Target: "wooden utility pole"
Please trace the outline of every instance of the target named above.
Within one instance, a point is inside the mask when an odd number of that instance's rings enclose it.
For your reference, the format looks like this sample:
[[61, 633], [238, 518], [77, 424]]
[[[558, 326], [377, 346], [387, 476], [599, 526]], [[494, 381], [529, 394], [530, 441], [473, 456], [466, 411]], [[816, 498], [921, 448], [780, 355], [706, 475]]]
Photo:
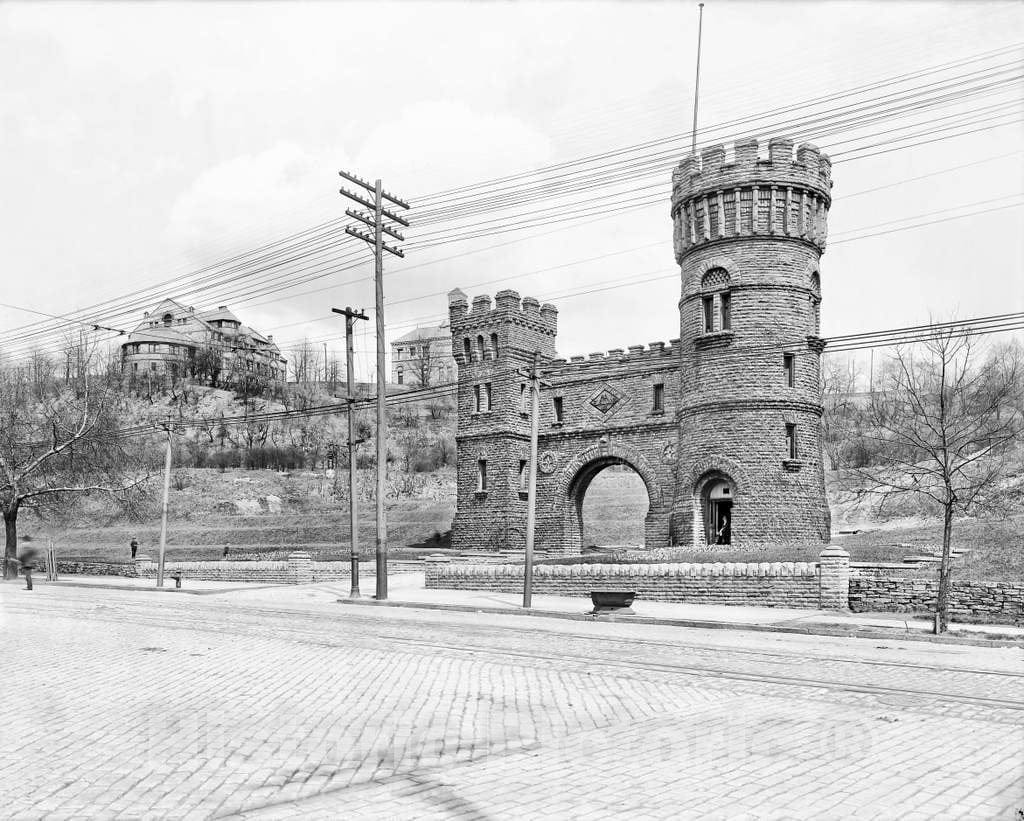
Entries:
[[384, 217], [408, 228], [410, 223], [384, 206], [384, 199], [402, 209], [409, 209], [410, 205], [383, 190], [380, 178], [373, 184], [340, 170], [338, 175], [373, 194], [373, 201], [342, 188], [341, 194], [369, 210], [371, 214], [346, 209], [346, 214], [374, 230], [371, 235], [350, 226], [346, 227], [346, 233], [365, 242], [374, 248], [375, 276], [377, 402], [376, 482], [376, 599], [385, 601], [388, 597], [387, 580], [387, 539], [384, 503], [386, 472], [386, 375], [384, 330], [383, 251], [404, 258], [404, 253], [396, 246], [390, 246], [383, 241], [384, 233], [403, 242], [405, 238], [395, 229], [383, 223]]
[[169, 488], [172, 459], [172, 450], [171, 425], [169, 420], [165, 428], [167, 438], [165, 464], [160, 538], [157, 573], [157, 587], [163, 587], [164, 576], [165, 554], [168, 507]]
[[354, 323], [356, 319], [368, 320], [366, 313], [346, 307], [343, 311], [335, 308], [331, 311], [346, 316], [346, 356], [347, 378], [348, 432], [350, 513], [350, 538], [351, 542], [350, 557], [350, 571], [351, 581], [350, 598], [357, 599], [361, 597], [359, 578], [359, 562], [357, 504], [357, 475], [356, 446], [365, 440], [356, 438], [354, 407], [355, 400], [354, 366], [354, 344], [353, 335]]
[[536, 496], [536, 478], [538, 454], [539, 416], [539, 398], [541, 382], [537, 366], [540, 352], [535, 352], [532, 366], [529, 373], [520, 370], [519, 374], [525, 376], [530, 380], [531, 390], [531, 420], [530, 453], [529, 461], [526, 536], [524, 560], [524, 581], [523, 608], [532, 607], [532, 586]]

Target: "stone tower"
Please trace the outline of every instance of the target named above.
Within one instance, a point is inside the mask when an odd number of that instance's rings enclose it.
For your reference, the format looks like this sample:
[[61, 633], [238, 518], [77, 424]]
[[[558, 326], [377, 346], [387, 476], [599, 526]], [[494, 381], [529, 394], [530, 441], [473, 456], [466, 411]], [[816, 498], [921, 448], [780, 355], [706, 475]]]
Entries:
[[465, 294], [457, 289], [449, 293], [449, 313], [454, 357], [459, 366], [457, 450], [457, 490], [459, 502], [453, 525], [453, 544], [485, 546], [494, 549], [524, 547], [525, 503], [521, 497], [521, 467], [529, 457], [530, 420], [526, 400], [526, 381], [518, 371], [531, 368], [535, 351], [543, 364], [555, 358], [555, 339], [557, 331], [557, 308], [509, 290], [496, 293], [493, 309], [490, 296], [475, 296], [471, 311]]
[[684, 159], [674, 171], [671, 207], [676, 258], [681, 267], [680, 332], [681, 341], [678, 461], [672, 537], [680, 545], [829, 542], [830, 526], [822, 466], [819, 308], [821, 297], [819, 259], [825, 248], [827, 212], [831, 201], [831, 163], [816, 147], [804, 143], [794, 154], [791, 139], [771, 139], [766, 160], [759, 158], [756, 140], [737, 142], [729, 160], [722, 145]]

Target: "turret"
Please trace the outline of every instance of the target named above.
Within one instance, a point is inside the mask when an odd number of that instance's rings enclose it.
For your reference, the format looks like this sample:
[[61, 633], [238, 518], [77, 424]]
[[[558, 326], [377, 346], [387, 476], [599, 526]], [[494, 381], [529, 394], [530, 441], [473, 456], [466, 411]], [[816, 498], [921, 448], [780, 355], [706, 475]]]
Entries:
[[821, 542], [829, 540], [828, 510], [825, 498], [820, 433], [821, 404], [819, 307], [821, 299], [819, 259], [825, 248], [832, 164], [815, 146], [804, 144], [793, 154], [793, 140], [776, 138], [769, 141], [767, 157], [759, 157], [756, 140], [737, 141], [730, 157], [723, 146], [712, 146], [681, 161], [673, 173], [672, 209], [676, 259], [681, 265], [679, 482], [674, 512], [676, 538], [684, 543]]
[[824, 250], [826, 235], [826, 213], [831, 203], [831, 161], [813, 145], [801, 144], [793, 157], [793, 140], [776, 138], [769, 141], [767, 158], [759, 158], [757, 140], [734, 142], [732, 156], [728, 157], [724, 145], [708, 146], [698, 156], [692, 155], [681, 161], [673, 173], [671, 212], [674, 222], [675, 251], [678, 263], [691, 249], [721, 240], [754, 235], [783, 236], [803, 240]]

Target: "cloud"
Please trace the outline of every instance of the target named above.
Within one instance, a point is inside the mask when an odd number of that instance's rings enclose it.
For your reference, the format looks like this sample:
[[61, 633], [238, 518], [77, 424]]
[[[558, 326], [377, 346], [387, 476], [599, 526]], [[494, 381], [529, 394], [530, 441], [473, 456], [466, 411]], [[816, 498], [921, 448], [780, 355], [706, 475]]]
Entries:
[[172, 208], [167, 231], [168, 242], [180, 248], [191, 257], [208, 260], [210, 255], [231, 246], [254, 247], [296, 229], [315, 225], [326, 214], [326, 206], [335, 199], [338, 161], [320, 153], [308, 151], [293, 143], [281, 142], [262, 152], [238, 156], [204, 171], [177, 199]]
[[552, 146], [545, 136], [515, 116], [471, 109], [462, 103], [434, 100], [420, 102], [404, 107], [396, 119], [383, 123], [369, 133], [357, 158], [361, 170], [368, 176], [381, 176], [388, 186], [408, 194], [430, 192], [533, 167], [548, 161], [552, 155]]

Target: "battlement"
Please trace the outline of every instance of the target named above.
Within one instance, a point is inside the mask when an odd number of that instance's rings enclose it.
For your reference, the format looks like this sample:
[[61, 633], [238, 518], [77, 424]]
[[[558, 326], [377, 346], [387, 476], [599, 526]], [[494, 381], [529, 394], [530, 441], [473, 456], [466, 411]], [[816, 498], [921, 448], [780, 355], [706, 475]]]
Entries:
[[625, 349], [611, 349], [606, 352], [593, 352], [586, 355], [572, 355], [568, 359], [562, 358], [554, 359], [548, 364], [560, 374], [568, 372], [587, 370], [594, 367], [603, 368], [619, 363], [629, 366], [648, 364], [654, 362], [663, 362], [676, 358], [679, 352], [679, 339], [674, 339], [667, 344], [663, 342], [652, 342], [647, 345], [632, 345]]
[[708, 146], [698, 155], [685, 157], [673, 171], [672, 216], [675, 224], [674, 240], [676, 259], [680, 262], [691, 249], [716, 241], [750, 237], [789, 238], [803, 240], [824, 250], [827, 233], [827, 212], [831, 203], [831, 160], [812, 144], [801, 144], [793, 154], [793, 141], [785, 137], [769, 140], [767, 158], [759, 158], [757, 140], [738, 141], [734, 144], [732, 156], [728, 158], [724, 145]]
[[517, 352], [521, 357], [539, 350], [544, 358], [551, 359], [554, 355], [558, 309], [549, 303], [542, 304], [533, 297], [522, 297], [514, 290], [499, 291], [493, 299], [488, 295], [479, 295], [470, 300], [461, 290], [456, 289], [449, 293], [449, 315], [453, 344], [453, 354], [460, 364], [497, 359], [500, 351]]
[[554, 305], [547, 303], [542, 304], [534, 297], [523, 297], [515, 290], [501, 290], [495, 295], [493, 305], [490, 295], [479, 295], [473, 298], [471, 310], [467, 296], [460, 290], [456, 289], [449, 293], [449, 313], [453, 334], [456, 332], [456, 324], [460, 328], [475, 327], [498, 322], [507, 322], [520, 320], [541, 326], [553, 334], [557, 331], [557, 309]]
[[792, 139], [777, 137], [768, 142], [768, 157], [759, 157], [759, 142], [755, 139], [737, 141], [733, 144], [731, 156], [727, 156], [726, 146], [721, 144], [704, 148], [699, 155], [693, 154], [684, 158], [673, 171], [672, 209], [674, 213], [681, 202], [705, 193], [759, 185], [809, 189], [822, 196], [830, 205], [831, 173], [831, 160], [815, 146], [807, 143], [801, 144], [793, 154], [794, 143]]

